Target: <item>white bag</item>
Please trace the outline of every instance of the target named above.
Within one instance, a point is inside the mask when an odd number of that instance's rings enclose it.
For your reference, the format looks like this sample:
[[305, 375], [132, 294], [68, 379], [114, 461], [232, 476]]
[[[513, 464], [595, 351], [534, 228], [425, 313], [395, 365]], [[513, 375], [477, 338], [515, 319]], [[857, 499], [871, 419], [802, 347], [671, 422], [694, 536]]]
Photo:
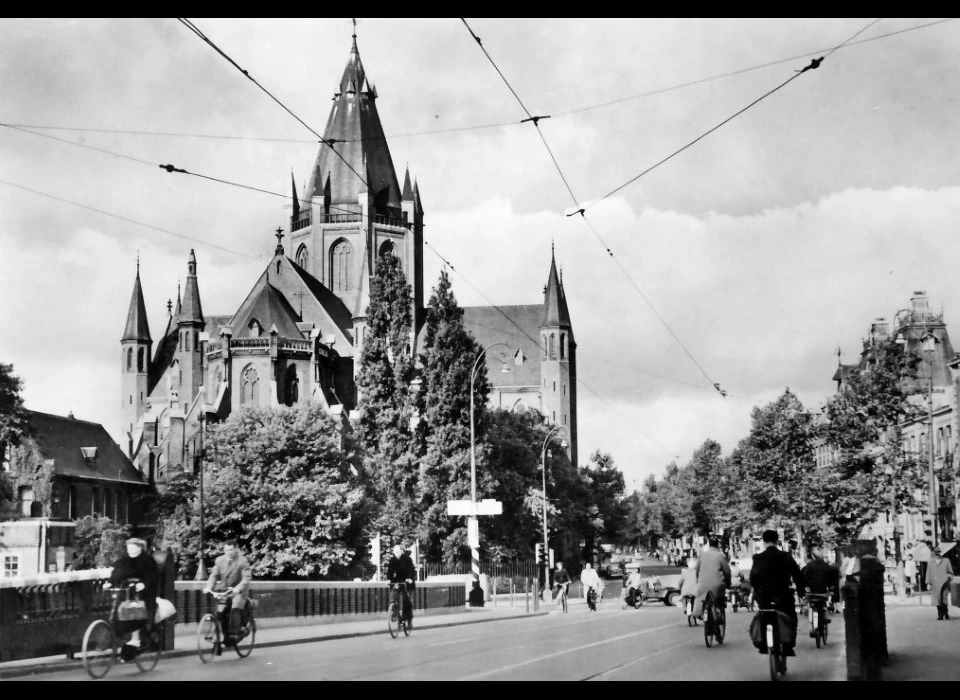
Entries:
[[172, 617], [177, 613], [174, 605], [171, 601], [157, 596], [156, 600], [157, 606], [157, 610], [154, 622], [159, 623]]

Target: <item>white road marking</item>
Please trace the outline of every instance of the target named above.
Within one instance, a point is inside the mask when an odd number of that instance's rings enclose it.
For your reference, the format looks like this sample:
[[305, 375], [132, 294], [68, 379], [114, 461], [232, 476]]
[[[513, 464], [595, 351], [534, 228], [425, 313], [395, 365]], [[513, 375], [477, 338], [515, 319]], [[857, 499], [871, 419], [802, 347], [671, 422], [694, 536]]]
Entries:
[[622, 635], [579, 646], [545, 655], [517, 663], [461, 678], [460, 680], [472, 680], [521, 667], [560, 656], [584, 650], [590, 648], [662, 630], [676, 628], [677, 624], [668, 624]]
[[463, 642], [467, 641], [471, 641], [480, 638], [478, 637], [470, 637], [468, 638], [463, 638], [447, 641], [430, 644], [428, 646], [432, 647], [437, 646], [444, 646]]
[[617, 672], [665, 652], [681, 646], [690, 645], [691, 643], [688, 639], [684, 641], [671, 645], [655, 652], [652, 652], [636, 659], [598, 673], [583, 680], [598, 680], [602, 677]]

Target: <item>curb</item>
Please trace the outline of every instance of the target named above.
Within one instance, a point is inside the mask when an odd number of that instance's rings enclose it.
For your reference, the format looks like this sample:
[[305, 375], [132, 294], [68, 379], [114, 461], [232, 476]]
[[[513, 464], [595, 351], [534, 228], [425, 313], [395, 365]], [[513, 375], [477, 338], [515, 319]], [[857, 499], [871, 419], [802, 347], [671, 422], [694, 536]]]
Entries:
[[[72, 660], [56, 661], [9, 669], [0, 669], [0, 680], [4, 679], [82, 669], [83, 667], [81, 658]], [[258, 643], [255, 648], [268, 648], [370, 636], [387, 634], [386, 630], [347, 632], [335, 634], [318, 635]], [[418, 625], [415, 630], [437, 629], [458, 626], [478, 624], [544, 616], [550, 614], [546, 612], [534, 612], [499, 618], [468, 620]], [[197, 655], [196, 649], [175, 649], [168, 652], [163, 652], [161, 658], [179, 658]]]

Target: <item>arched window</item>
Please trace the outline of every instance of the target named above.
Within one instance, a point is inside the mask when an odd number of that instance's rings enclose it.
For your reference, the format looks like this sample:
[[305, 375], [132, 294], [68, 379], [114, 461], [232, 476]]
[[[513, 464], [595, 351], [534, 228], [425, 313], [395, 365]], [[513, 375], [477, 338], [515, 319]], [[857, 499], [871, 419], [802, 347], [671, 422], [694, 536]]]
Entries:
[[566, 334], [561, 332], [560, 337], [560, 360], [564, 360], [566, 357]]
[[543, 359], [546, 359], [548, 356], [548, 347], [547, 349], [548, 340], [546, 335], [543, 335], [541, 339], [541, 345], [543, 352]]
[[151, 452], [149, 456], [148, 479], [151, 484], [155, 481], [156, 473], [156, 456]]
[[126, 368], [127, 372], [132, 371], [133, 365], [133, 348], [128, 348], [127, 351], [126, 364]]
[[331, 287], [332, 291], [337, 292], [347, 291], [351, 289], [350, 278], [349, 279], [353, 252], [352, 247], [348, 241], [341, 240], [333, 246], [330, 256], [330, 273]]
[[299, 247], [296, 256], [296, 261], [299, 266], [305, 269], [307, 269], [309, 255], [307, 246], [304, 244]]
[[69, 490], [68, 499], [68, 519], [76, 519], [79, 515], [77, 508], [78, 505], [77, 500], [77, 492], [76, 488], [71, 486]]
[[296, 367], [292, 365], [286, 371], [284, 386], [285, 403], [289, 406], [295, 406], [299, 401], [299, 382]]
[[188, 330], [185, 334], [185, 351], [189, 352], [190, 350], [190, 341], [191, 335], [189, 331]]
[[141, 347], [138, 351], [137, 358], [137, 370], [140, 374], [144, 372], [145, 360], [145, 348]]
[[258, 373], [254, 367], [250, 366], [243, 371], [241, 385], [241, 394], [240, 401], [241, 405], [259, 405], [259, 377]]
[[263, 328], [257, 319], [252, 319], [248, 326], [249, 332], [249, 337], [254, 338], [262, 336], [263, 332]]
[[393, 241], [387, 240], [382, 243], [379, 249], [379, 257], [383, 257], [387, 255], [395, 255], [395, 247]]
[[548, 339], [548, 356], [550, 360], [556, 359], [555, 338], [555, 334], [551, 333]]

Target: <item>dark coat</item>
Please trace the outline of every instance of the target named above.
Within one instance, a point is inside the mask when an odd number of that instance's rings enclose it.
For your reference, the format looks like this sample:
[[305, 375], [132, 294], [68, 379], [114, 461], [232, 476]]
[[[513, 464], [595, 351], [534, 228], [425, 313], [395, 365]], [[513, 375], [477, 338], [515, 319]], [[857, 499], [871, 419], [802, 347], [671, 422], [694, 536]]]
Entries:
[[412, 559], [408, 553], [403, 552], [399, 558], [393, 557], [389, 560], [387, 568], [387, 578], [390, 583], [399, 583], [409, 579], [415, 583], [417, 576], [416, 568], [413, 563]]
[[767, 547], [764, 551], [753, 556], [753, 563], [749, 579], [754, 591], [755, 599], [762, 608], [774, 607], [789, 612], [796, 616], [794, 595], [790, 588], [791, 579], [799, 592], [805, 591], [806, 583], [798, 565], [791, 555], [774, 547]]
[[123, 585], [128, 579], [135, 578], [140, 580], [145, 586], [144, 590], [140, 595], [150, 609], [156, 609], [156, 598], [159, 593], [160, 573], [159, 568], [152, 554], [144, 550], [138, 557], [132, 558], [125, 553], [114, 563], [112, 572], [109, 580], [112, 585], [117, 586]]
[[946, 585], [953, 579], [953, 573], [952, 566], [949, 560], [945, 558], [933, 556], [928, 565], [926, 575], [926, 583], [930, 587], [931, 597], [931, 605], [936, 606], [949, 604], [949, 587]]

